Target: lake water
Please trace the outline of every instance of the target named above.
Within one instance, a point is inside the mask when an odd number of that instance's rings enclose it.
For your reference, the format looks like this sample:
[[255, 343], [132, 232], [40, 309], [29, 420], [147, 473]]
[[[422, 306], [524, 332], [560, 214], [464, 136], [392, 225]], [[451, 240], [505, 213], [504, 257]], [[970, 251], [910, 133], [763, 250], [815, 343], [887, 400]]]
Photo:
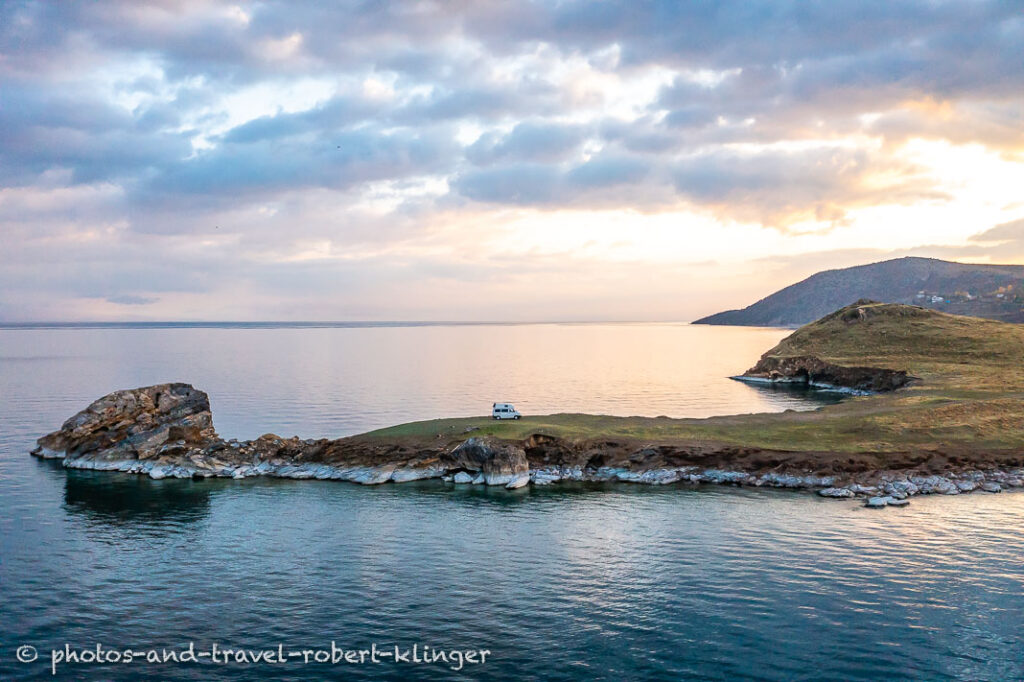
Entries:
[[[918, 498], [906, 509], [871, 510], [806, 494], [679, 486], [571, 485], [506, 491], [428, 482], [366, 488], [343, 483], [275, 480], [162, 480], [64, 469], [26, 456], [35, 438], [108, 390], [171, 380], [186, 380], [211, 393], [216, 427], [224, 436], [251, 437], [264, 432], [335, 437], [412, 419], [485, 413], [493, 400], [510, 400], [527, 413], [571, 411], [680, 416], [811, 408], [828, 396], [764, 390], [723, 379], [748, 367], [787, 331], [663, 325], [517, 325], [323, 328], [0, 329], [0, 680], [49, 678], [52, 649], [147, 649], [274, 648], [301, 654], [286, 664], [63, 664], [55, 679], [579, 679], [1024, 679], [1024, 494]], [[301, 651], [329, 650], [332, 639], [341, 648], [489, 649], [487, 662], [454, 671], [442, 663], [303, 664]], [[20, 645], [35, 646], [39, 660], [20, 664], [15, 656]]]
[[42, 428], [49, 430], [96, 398], [116, 389], [173, 381], [185, 381], [210, 393], [215, 425], [224, 437], [252, 438], [266, 432], [307, 437], [339, 437], [412, 420], [489, 414], [493, 401], [511, 401], [525, 414], [573, 412], [680, 417], [811, 408], [835, 395], [765, 389], [729, 380], [725, 377], [743, 372], [789, 332], [785, 330], [692, 326], [687, 324], [553, 325], [379, 326], [381, 327], [212, 327], [60, 329], [0, 329], [0, 374], [7, 396], [41, 401], [55, 408]]

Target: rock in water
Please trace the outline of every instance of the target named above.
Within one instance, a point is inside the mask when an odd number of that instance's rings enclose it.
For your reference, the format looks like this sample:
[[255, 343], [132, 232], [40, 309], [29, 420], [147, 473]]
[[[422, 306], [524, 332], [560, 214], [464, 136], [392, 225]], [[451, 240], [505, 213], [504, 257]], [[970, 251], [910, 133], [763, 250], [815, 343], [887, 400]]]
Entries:
[[522, 472], [515, 474], [511, 480], [504, 486], [509, 489], [515, 489], [523, 487], [529, 484], [531, 480], [530, 473], [528, 472]]
[[890, 496], [878, 496], [869, 498], [864, 505], [870, 508], [879, 508], [889, 506], [895, 506], [899, 507], [909, 505], [909, 500]]
[[825, 497], [838, 498], [851, 498], [855, 496], [855, 493], [851, 490], [847, 488], [841, 488], [831, 487], [818, 490], [818, 495]]
[[186, 383], [170, 383], [141, 388], [116, 391], [97, 400], [65, 422], [60, 429], [39, 439], [34, 454], [97, 461], [111, 461], [156, 458], [166, 446], [203, 447], [218, 439], [214, 430], [208, 395]]
[[446, 456], [449, 469], [459, 468], [469, 471], [480, 471], [488, 485], [503, 485], [517, 487], [529, 482], [529, 464], [524, 450], [521, 446], [507, 443], [491, 438], [473, 437], [461, 443]]

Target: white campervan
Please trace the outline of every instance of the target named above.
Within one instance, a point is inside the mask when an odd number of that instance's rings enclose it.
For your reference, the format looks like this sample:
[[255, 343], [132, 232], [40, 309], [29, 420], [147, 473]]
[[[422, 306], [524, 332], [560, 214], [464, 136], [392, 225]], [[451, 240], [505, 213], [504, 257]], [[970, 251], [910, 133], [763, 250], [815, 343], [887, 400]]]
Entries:
[[492, 408], [492, 419], [520, 419], [522, 415], [518, 412], [512, 404], [508, 403], [493, 403]]

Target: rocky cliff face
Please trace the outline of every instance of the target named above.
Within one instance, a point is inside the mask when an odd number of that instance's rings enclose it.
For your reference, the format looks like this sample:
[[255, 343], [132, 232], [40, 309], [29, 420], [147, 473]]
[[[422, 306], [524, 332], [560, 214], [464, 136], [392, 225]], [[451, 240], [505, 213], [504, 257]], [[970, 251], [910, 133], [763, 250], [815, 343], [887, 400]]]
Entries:
[[[860, 365], [850, 358], [862, 357], [865, 349], [873, 350], [865, 358], [891, 359], [904, 348], [934, 342], [921, 334], [920, 329], [936, 319], [939, 314], [914, 306], [887, 305], [866, 299], [862, 299], [796, 331], [761, 356], [757, 364], [736, 379], [750, 381], [797, 384], [845, 389], [855, 393], [872, 393], [892, 391], [917, 380], [905, 370]], [[918, 338], [906, 335], [906, 330], [918, 328]], [[837, 356], [844, 360], [827, 359]]]
[[912, 379], [906, 371], [900, 371], [867, 367], [845, 367], [831, 364], [813, 356], [785, 357], [763, 356], [756, 365], [741, 376], [750, 379], [761, 379], [772, 382], [805, 384], [811, 386], [825, 386], [849, 389], [855, 392], [883, 392], [895, 390], [908, 384]]
[[457, 446], [444, 457], [449, 469], [460, 469], [469, 472], [478, 472], [483, 475], [485, 482], [489, 485], [504, 485], [510, 488], [518, 488], [530, 482], [530, 468], [524, 448], [519, 445], [498, 441], [494, 439], [470, 438]]

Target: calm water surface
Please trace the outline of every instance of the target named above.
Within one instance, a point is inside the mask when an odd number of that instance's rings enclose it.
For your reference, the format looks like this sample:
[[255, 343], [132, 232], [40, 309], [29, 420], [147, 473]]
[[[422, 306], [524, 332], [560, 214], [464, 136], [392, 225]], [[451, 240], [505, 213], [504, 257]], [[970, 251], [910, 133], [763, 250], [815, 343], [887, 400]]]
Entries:
[[[210, 392], [221, 434], [249, 438], [263, 432], [338, 436], [411, 419], [485, 412], [491, 401], [508, 399], [528, 413], [571, 411], [683, 416], [815, 407], [809, 396], [760, 390], [721, 378], [748, 367], [786, 331], [656, 325], [528, 325], [524, 326], [321, 329], [110, 329], [0, 330], [0, 680], [49, 678], [49, 650], [64, 646], [154, 647], [211, 646], [312, 648], [412, 645], [492, 651], [488, 663], [455, 673], [442, 665], [286, 666], [145, 665], [64, 666], [56, 679], [571, 679], [1024, 679], [1024, 494], [915, 499], [909, 509], [873, 511], [804, 494], [674, 486], [582, 485], [505, 491], [427, 482], [366, 488], [341, 483], [273, 480], [177, 481], [72, 471], [25, 456], [33, 439], [108, 390], [168, 380], [186, 380]], [[42, 656], [33, 664], [18, 664], [14, 650], [25, 643], [37, 647]]]

